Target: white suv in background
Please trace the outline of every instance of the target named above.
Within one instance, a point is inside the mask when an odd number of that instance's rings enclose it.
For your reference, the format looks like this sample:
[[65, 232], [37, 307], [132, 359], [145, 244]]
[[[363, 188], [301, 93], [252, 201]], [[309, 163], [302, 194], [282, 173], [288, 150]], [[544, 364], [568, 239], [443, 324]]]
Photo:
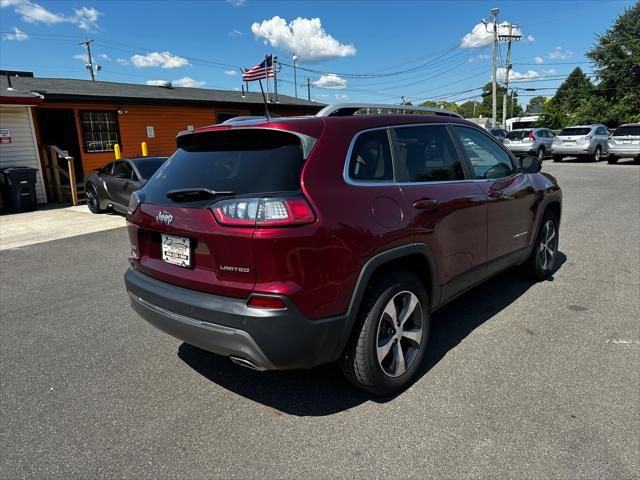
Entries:
[[629, 157], [633, 157], [635, 161], [640, 161], [640, 123], [634, 123], [632, 124], [626, 124], [622, 125], [615, 130], [611, 136], [608, 143], [608, 154], [607, 158], [609, 164], [616, 164], [620, 158]]
[[606, 154], [608, 150], [608, 140], [610, 132], [607, 127], [601, 124], [594, 124], [590, 125], [582, 125], [567, 127], [561, 130], [553, 140], [551, 148], [551, 153], [555, 162], [560, 162], [566, 156], [572, 156], [582, 158], [588, 158], [597, 162], [601, 160], [603, 154]]

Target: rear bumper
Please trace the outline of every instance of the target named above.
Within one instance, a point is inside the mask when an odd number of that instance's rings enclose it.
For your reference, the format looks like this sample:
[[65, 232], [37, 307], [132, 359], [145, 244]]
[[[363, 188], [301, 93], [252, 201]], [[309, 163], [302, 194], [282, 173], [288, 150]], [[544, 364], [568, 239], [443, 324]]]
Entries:
[[536, 155], [537, 153], [537, 147], [532, 144], [505, 144], [505, 146], [508, 150], [517, 155], [529, 155], [527, 154]]
[[124, 277], [133, 309], [144, 319], [157, 328], [185, 342], [214, 353], [246, 360], [259, 370], [304, 369], [336, 360], [340, 354], [346, 316], [313, 321], [305, 318], [289, 299], [281, 297], [288, 305], [287, 309], [275, 310], [250, 308], [246, 306], [246, 299], [241, 299], [219, 296], [187, 289], [160, 281], [133, 269], [129, 269]]
[[632, 146], [634, 145], [621, 145], [609, 144], [608, 149], [608, 153], [610, 156], [627, 157], [636, 157], [640, 155], [640, 145]]
[[563, 155], [572, 156], [593, 154], [595, 150], [595, 145], [591, 144], [585, 144], [581, 145], [575, 144], [577, 145], [552, 145], [551, 150], [551, 154], [556, 155]]

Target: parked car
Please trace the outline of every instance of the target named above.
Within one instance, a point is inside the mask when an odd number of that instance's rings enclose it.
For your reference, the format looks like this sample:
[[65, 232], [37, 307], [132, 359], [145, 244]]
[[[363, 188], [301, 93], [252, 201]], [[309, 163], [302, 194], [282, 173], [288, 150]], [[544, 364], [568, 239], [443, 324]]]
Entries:
[[635, 123], [631, 124], [625, 124], [615, 129], [611, 135], [608, 142], [608, 153], [607, 157], [608, 163], [613, 164], [617, 163], [620, 158], [625, 157], [633, 157], [636, 161], [640, 161], [640, 123]]
[[132, 192], [141, 188], [167, 159], [167, 157], [139, 157], [116, 160], [92, 172], [84, 178], [85, 194], [89, 210], [93, 213], [100, 213], [110, 208], [121, 213], [126, 213]]
[[501, 128], [491, 128], [487, 130], [495, 137], [500, 141], [501, 141], [503, 144], [508, 132], [505, 129]]
[[177, 150], [143, 188], [132, 195], [127, 218], [131, 252], [125, 283], [133, 309], [149, 323], [187, 343], [224, 356], [241, 365], [257, 370], [302, 369], [337, 360], [352, 383], [375, 394], [391, 394], [408, 386], [416, 376], [427, 347], [431, 313], [475, 285], [509, 267], [523, 265], [537, 281], [549, 277], [556, 266], [562, 193], [555, 178], [540, 171], [542, 163], [534, 156], [518, 160], [487, 131], [450, 112], [439, 110], [429, 115], [355, 115], [360, 107], [351, 104], [326, 106], [317, 116], [241, 122], [202, 128], [178, 136]]
[[551, 130], [544, 128], [532, 128], [528, 129], [521, 129], [513, 130], [508, 133], [504, 142], [506, 148], [516, 155], [535, 155], [541, 162], [545, 155], [549, 153], [554, 136]]
[[553, 141], [551, 148], [552, 157], [555, 162], [560, 162], [566, 156], [573, 156], [581, 158], [588, 158], [597, 162], [607, 153], [609, 131], [606, 126], [599, 124], [582, 125], [567, 127], [560, 131]]

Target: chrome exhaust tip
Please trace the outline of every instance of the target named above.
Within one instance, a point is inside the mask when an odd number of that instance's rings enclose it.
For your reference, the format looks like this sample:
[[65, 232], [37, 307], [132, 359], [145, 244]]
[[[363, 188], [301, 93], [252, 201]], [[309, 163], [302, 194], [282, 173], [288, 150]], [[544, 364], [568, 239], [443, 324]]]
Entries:
[[254, 370], [258, 371], [262, 371], [266, 370], [266, 369], [257, 365], [251, 361], [244, 358], [232, 356], [230, 356], [230, 360], [234, 363], [241, 366]]

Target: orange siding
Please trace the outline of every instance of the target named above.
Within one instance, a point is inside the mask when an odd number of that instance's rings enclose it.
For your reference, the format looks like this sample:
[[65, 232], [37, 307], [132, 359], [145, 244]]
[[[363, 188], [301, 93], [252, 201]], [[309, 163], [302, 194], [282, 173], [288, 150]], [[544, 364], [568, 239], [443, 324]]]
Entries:
[[[147, 142], [148, 155], [171, 155], [175, 150], [175, 139], [177, 134], [191, 126], [195, 128], [216, 124], [216, 112], [233, 112], [239, 115], [250, 115], [250, 108], [236, 108], [226, 107], [218, 108], [210, 107], [162, 105], [94, 104], [57, 102], [42, 105], [36, 108], [70, 109], [74, 111], [76, 124], [80, 145], [81, 157], [84, 173], [106, 164], [114, 158], [113, 152], [99, 153], [85, 153], [79, 111], [105, 111], [122, 112], [118, 117], [121, 150], [123, 157], [133, 157], [141, 155], [141, 142]], [[302, 115], [303, 111], [283, 110], [277, 108], [273, 109], [281, 115]], [[155, 138], [147, 138], [147, 126], [154, 127]], [[38, 125], [37, 130], [47, 127]]]

